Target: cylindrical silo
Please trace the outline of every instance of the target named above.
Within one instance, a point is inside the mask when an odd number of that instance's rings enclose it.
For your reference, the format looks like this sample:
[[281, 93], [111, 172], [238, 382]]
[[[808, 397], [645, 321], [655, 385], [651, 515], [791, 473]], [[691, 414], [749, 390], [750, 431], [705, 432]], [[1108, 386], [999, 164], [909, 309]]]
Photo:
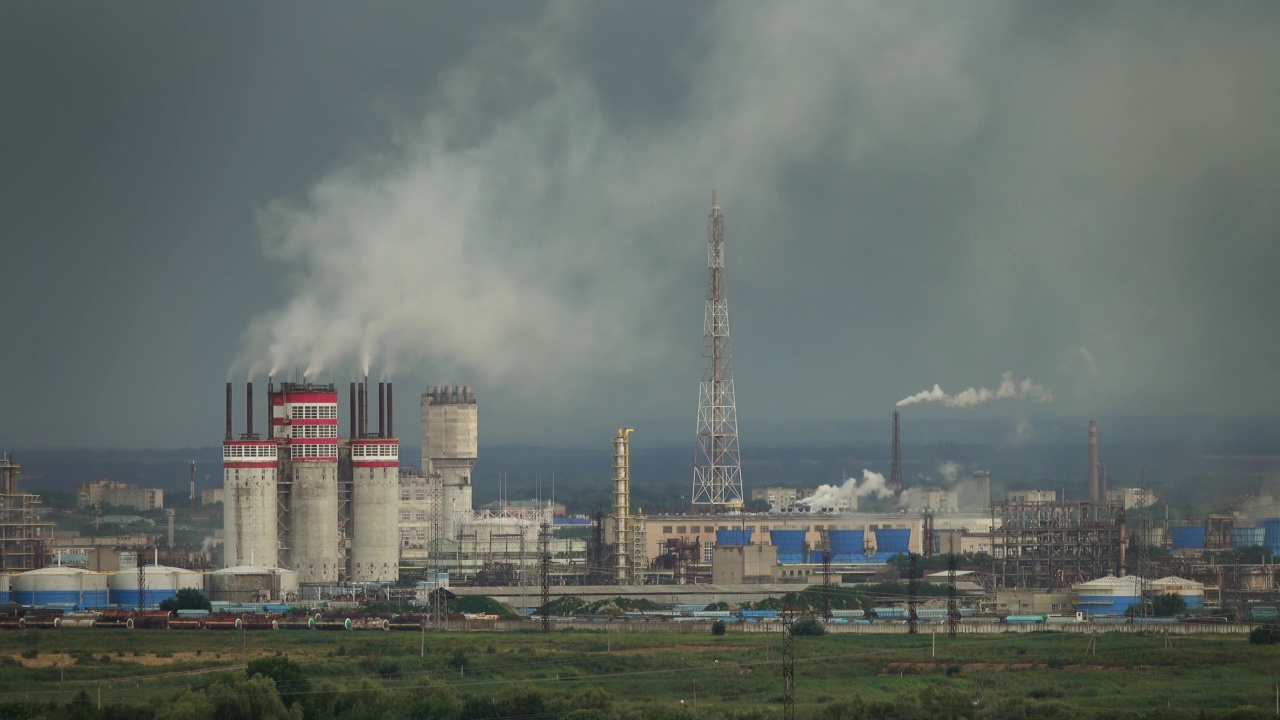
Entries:
[[224, 567], [253, 563], [274, 565], [278, 562], [277, 489], [279, 459], [277, 442], [270, 440], [229, 440], [223, 443], [224, 485]]
[[79, 568], [52, 566], [14, 575], [10, 587], [10, 600], [17, 604], [31, 606], [104, 606], [108, 604], [107, 576]]
[[335, 584], [338, 580], [341, 555], [338, 528], [338, 412], [336, 387], [332, 384], [282, 383], [273, 404], [279, 404], [289, 446], [290, 477], [288, 529], [289, 562], [302, 584]]
[[770, 535], [771, 542], [777, 549], [778, 564], [800, 564], [805, 562], [804, 551], [806, 530], [771, 530]]
[[391, 582], [398, 581], [400, 540], [399, 530], [398, 439], [380, 439], [376, 440], [352, 440], [351, 558], [351, 580], [358, 583]]
[[876, 552], [872, 559], [873, 562], [884, 562], [895, 555], [910, 553], [911, 530], [907, 528], [878, 528], [873, 531], [876, 539]]
[[1169, 530], [1172, 550], [1187, 549], [1203, 549], [1205, 542], [1205, 528], [1201, 526], [1171, 526]]
[[840, 563], [863, 562], [866, 558], [864, 548], [864, 542], [865, 534], [864, 530], [844, 530], [829, 530], [829, 540], [832, 556], [831, 561]]
[[204, 575], [205, 593], [209, 601], [222, 601], [236, 603], [250, 603], [280, 601], [290, 601], [296, 599], [298, 591], [298, 573], [286, 569], [256, 566], [240, 566], [213, 571]]
[[[203, 573], [179, 568], [155, 565], [148, 565], [143, 568], [144, 580], [143, 609], [154, 609], [164, 600], [175, 597], [180, 589], [204, 590], [204, 582]], [[138, 608], [138, 574], [136, 569], [126, 569], [112, 575], [107, 579], [111, 604], [133, 609]]]

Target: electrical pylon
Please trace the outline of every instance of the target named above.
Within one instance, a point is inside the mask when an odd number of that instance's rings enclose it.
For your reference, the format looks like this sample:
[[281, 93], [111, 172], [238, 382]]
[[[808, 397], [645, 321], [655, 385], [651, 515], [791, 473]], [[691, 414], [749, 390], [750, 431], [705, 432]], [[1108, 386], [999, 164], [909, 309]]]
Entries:
[[696, 510], [700, 505], [714, 513], [737, 511], [743, 508], [743, 496], [736, 407], [731, 355], [728, 311], [724, 267], [724, 218], [720, 209], [717, 194], [713, 191], [708, 233], [708, 283], [705, 308], [703, 349], [697, 425], [697, 449], [695, 454], [692, 502]]

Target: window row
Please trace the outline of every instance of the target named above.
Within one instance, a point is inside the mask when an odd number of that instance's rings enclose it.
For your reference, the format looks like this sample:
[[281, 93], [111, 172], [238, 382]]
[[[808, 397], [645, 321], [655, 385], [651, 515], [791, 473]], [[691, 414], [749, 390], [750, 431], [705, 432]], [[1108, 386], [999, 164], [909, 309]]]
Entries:
[[352, 444], [352, 458], [384, 458], [393, 459], [398, 458], [398, 446], [390, 444]]
[[290, 419], [337, 419], [337, 415], [338, 409], [336, 404], [292, 404], [290, 407]]
[[275, 445], [233, 445], [224, 447], [224, 458], [264, 458], [275, 459], [277, 456], [277, 449]]
[[291, 458], [337, 458], [337, 445], [295, 444], [291, 446]]
[[291, 438], [337, 438], [338, 428], [336, 425], [293, 425], [291, 428]]

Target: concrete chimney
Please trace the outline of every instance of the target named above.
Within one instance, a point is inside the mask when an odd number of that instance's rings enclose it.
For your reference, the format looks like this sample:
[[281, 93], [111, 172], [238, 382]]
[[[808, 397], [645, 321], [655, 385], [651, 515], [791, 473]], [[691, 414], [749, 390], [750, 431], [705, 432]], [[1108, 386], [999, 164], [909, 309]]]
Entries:
[[358, 437], [357, 418], [357, 404], [356, 383], [351, 381], [349, 393], [349, 436], [353, 438]]
[[253, 384], [251, 381], [247, 383], [246, 406], [246, 436], [251, 437], [253, 434]]
[[268, 376], [267, 399], [265, 411], [265, 425], [264, 438], [271, 439], [275, 436], [274, 427], [274, 413], [273, 409], [274, 397], [274, 384], [272, 376]]
[[386, 387], [386, 437], [395, 437], [393, 430], [393, 391], [391, 382], [387, 382]]
[[385, 398], [386, 400], [385, 387], [385, 382], [379, 382], [378, 391], [378, 437], [386, 437], [386, 425], [385, 421], [386, 415]]
[[1089, 422], [1089, 458], [1088, 477], [1090, 498], [1092, 502], [1099, 502], [1098, 450], [1097, 441], [1097, 423], [1094, 419]]
[[233, 392], [231, 382], [226, 382], [226, 389], [225, 434], [225, 440], [229, 441], [233, 439], [232, 418]]

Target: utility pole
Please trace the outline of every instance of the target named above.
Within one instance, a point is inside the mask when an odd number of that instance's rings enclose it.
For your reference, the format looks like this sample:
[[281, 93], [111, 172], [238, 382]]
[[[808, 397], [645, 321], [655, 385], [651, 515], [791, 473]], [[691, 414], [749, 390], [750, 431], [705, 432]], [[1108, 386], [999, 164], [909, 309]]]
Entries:
[[794, 621], [794, 616], [789, 600], [784, 600], [781, 621], [783, 630], [782, 661], [783, 691], [783, 720], [795, 720], [795, 670], [793, 640], [792, 632]]
[[952, 552], [948, 555], [948, 634], [952, 637], [956, 636], [959, 617], [956, 582], [957, 558], [954, 552], [954, 538], [951, 545]]

